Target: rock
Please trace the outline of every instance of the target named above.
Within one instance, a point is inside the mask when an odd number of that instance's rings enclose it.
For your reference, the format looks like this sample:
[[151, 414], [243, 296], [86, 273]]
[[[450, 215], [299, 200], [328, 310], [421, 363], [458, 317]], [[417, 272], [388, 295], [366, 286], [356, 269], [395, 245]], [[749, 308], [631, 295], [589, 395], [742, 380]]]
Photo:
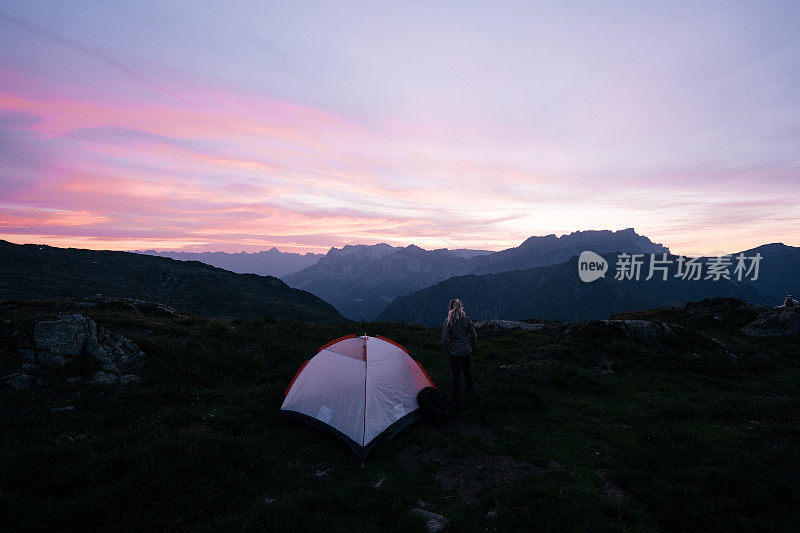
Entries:
[[114, 335], [112, 338], [105, 329], [101, 328], [98, 338], [99, 345], [93, 356], [100, 365], [103, 371], [119, 374], [127, 372], [141, 364], [145, 356], [144, 352], [134, 343], [120, 335]]
[[126, 386], [139, 383], [141, 382], [141, 378], [136, 375], [131, 374], [127, 375], [122, 375], [119, 379], [119, 381], [122, 386]]
[[712, 297], [697, 301], [686, 301], [678, 303], [669, 308], [673, 311], [685, 311], [692, 315], [712, 313], [721, 310], [735, 310], [759, 313], [768, 308], [763, 305], [753, 303], [739, 298], [719, 297]]
[[62, 356], [53, 354], [47, 352], [39, 353], [38, 357], [40, 365], [45, 368], [60, 368], [65, 366], [69, 361], [69, 359], [67, 359]]
[[[140, 378], [129, 371], [141, 364], [145, 357], [144, 352], [133, 342], [120, 335], [111, 336], [105, 328], [98, 328], [94, 321], [82, 315], [60, 315], [56, 320], [41, 321], [34, 326], [34, 338], [35, 350], [20, 350], [20, 354], [29, 365], [36, 363], [45, 369], [63, 368], [84, 353], [92, 357], [102, 369], [93, 376], [92, 383], [101, 384], [111, 384], [120, 381], [124, 386], [140, 382]], [[72, 383], [80, 381], [79, 375], [66, 380]], [[33, 370], [25, 366], [25, 370]]]
[[23, 360], [24, 362], [34, 364], [36, 363], [35, 357], [33, 349], [21, 349], [17, 351], [19, 355]]
[[66, 412], [72, 411], [76, 408], [75, 407], [74, 405], [67, 405], [69, 406], [55, 408], [51, 408], [50, 411], [51, 413]]
[[14, 390], [22, 391], [26, 390], [30, 390], [31, 384], [31, 378], [28, 374], [22, 373], [17, 373], [4, 377], [1, 382], [6, 386]]
[[66, 382], [71, 383], [76, 383], [81, 381], [81, 376], [73, 376], [66, 379]]
[[649, 345], [659, 345], [664, 343], [664, 341], [675, 336], [671, 328], [668, 324], [658, 321], [636, 320], [605, 320], [600, 321], [610, 325], [620, 325], [625, 336], [633, 340], [639, 341]]
[[540, 323], [531, 323], [507, 320], [491, 319], [493, 320], [479, 321], [475, 321], [474, 326], [478, 329], [490, 329], [494, 331], [505, 331], [518, 329], [527, 330], [538, 330], [544, 328], [546, 324]]
[[800, 335], [800, 307], [779, 307], [768, 309], [759, 314], [754, 321], [748, 324], [740, 330], [748, 336], [769, 337], [787, 337]]
[[93, 375], [92, 383], [102, 385], [110, 385], [114, 384], [118, 382], [118, 377], [114, 374], [102, 371], [98, 371]]
[[442, 516], [419, 508], [415, 508], [410, 509], [409, 514], [423, 517], [426, 521], [426, 528], [429, 533], [436, 533], [444, 529], [449, 526], [449, 520]]
[[332, 469], [332, 467], [328, 467], [330, 468], [317, 470], [314, 474], [315, 477], [321, 477], [325, 475], [331, 471]]
[[[38, 354], [39, 364], [46, 368], [60, 368], [65, 366], [81, 354], [85, 352], [98, 362], [103, 372], [118, 375], [126, 375], [146, 358], [144, 352], [134, 343], [120, 335], [111, 336], [105, 328], [98, 328], [94, 321], [81, 315], [60, 315], [56, 321], [41, 321], [34, 327], [34, 340]], [[34, 358], [32, 350], [30, 354], [31, 362]]]
[[39, 356], [39, 363], [43, 366], [50, 368], [61, 368], [74, 359], [86, 349], [91, 350], [97, 343], [95, 322], [83, 316], [75, 314], [59, 316], [57, 320], [38, 322], [34, 328], [34, 344]]

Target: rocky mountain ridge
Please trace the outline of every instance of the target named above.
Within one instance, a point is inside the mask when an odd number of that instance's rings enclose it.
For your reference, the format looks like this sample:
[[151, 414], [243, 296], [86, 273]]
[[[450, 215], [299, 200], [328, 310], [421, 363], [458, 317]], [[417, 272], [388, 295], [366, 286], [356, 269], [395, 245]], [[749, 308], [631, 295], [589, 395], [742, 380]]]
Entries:
[[624, 230], [580, 231], [561, 236], [530, 237], [519, 246], [493, 253], [467, 253], [444, 249], [428, 251], [412, 244], [403, 248], [393, 248], [387, 244], [347, 246], [341, 249], [333, 248], [313, 266], [283, 278], [289, 285], [311, 292], [331, 303], [346, 317], [357, 320], [371, 320], [376, 318], [387, 305], [395, 299], [454, 276], [512, 271], [563, 262], [587, 249], [597, 252], [626, 251], [636, 253], [659, 253], [668, 252], [667, 248], [628, 228]]

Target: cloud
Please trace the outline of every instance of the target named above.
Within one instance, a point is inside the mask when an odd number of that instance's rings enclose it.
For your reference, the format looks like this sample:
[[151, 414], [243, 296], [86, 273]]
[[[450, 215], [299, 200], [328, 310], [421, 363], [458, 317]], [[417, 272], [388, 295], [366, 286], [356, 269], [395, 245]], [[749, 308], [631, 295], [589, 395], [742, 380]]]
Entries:
[[28, 129], [41, 123], [44, 119], [39, 115], [29, 112], [14, 110], [8, 110], [0, 109], [0, 130], [11, 129]]
[[210, 105], [208, 109], [164, 104], [111, 103], [72, 97], [41, 98], [0, 90], [0, 202], [5, 210], [0, 233], [115, 249], [178, 248], [256, 251], [274, 246], [297, 251], [323, 251], [334, 244], [387, 242], [398, 246], [412, 242], [425, 247], [501, 249], [518, 244], [531, 235], [600, 228], [621, 229], [631, 226], [680, 252], [741, 248], [768, 228], [773, 236], [797, 245], [797, 218], [788, 204], [798, 188], [796, 162], [778, 159], [723, 165], [715, 161], [650, 165], [644, 160], [607, 162], [616, 154], [605, 154], [596, 166], [593, 151], [547, 139], [514, 136], [514, 132], [492, 127], [490, 138], [476, 125], [459, 130], [460, 123], [432, 125], [409, 122], [366, 127], [330, 111], [209, 85], [179, 87]]
[[84, 44], [77, 40], [65, 36], [44, 27], [16, 17], [0, 9], [0, 20], [20, 28], [71, 49], [96, 60], [160, 92], [197, 108], [196, 104], [167, 87], [144, 75], [130, 68], [121, 61], [104, 51]]

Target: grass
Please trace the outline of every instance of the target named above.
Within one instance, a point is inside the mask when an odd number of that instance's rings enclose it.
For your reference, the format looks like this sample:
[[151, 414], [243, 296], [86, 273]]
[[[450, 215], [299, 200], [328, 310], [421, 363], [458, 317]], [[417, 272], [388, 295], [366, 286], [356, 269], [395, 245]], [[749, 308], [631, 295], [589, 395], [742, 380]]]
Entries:
[[[98, 388], [87, 383], [92, 367], [85, 361], [45, 378], [50, 384], [44, 391], [0, 393], [0, 530], [70, 530], [421, 531], [424, 520], [406, 512], [421, 505], [450, 519], [450, 531], [569, 530], [648, 531], [794, 531], [800, 526], [800, 354], [796, 340], [747, 339], [733, 329], [691, 330], [668, 346], [648, 346], [625, 339], [618, 331], [595, 322], [482, 337], [472, 361], [477, 390], [459, 419], [439, 429], [423, 421], [377, 449], [364, 465], [337, 439], [277, 415], [285, 388], [299, 366], [328, 340], [350, 332], [333, 327], [259, 319], [176, 318], [101, 306], [80, 312], [135, 341], [147, 354], [139, 386]], [[394, 323], [361, 323], [355, 332], [386, 336], [406, 346], [446, 395], [451, 391], [448, 361], [438, 347], [439, 330]], [[51, 302], [8, 305], [0, 313], [3, 376], [20, 367], [17, 351], [35, 321], [72, 310]], [[721, 353], [703, 338], [712, 335], [736, 351], [738, 360]], [[49, 408], [75, 404], [73, 412], [51, 413]], [[65, 383], [64, 378], [79, 373], [81, 383]]]

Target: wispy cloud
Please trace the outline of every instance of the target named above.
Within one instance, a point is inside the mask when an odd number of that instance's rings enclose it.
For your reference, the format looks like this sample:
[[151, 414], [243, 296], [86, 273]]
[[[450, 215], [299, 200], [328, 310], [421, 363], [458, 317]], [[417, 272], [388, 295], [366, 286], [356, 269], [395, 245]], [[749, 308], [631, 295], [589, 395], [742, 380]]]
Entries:
[[149, 86], [162, 93], [188, 104], [193, 107], [199, 107], [194, 103], [167, 87], [144, 75], [130, 68], [121, 61], [104, 51], [87, 45], [75, 39], [70, 38], [36, 24], [14, 16], [0, 9], [0, 21], [16, 26], [53, 42], [71, 49], [100, 62], [111, 68], [120, 72], [139, 82]]
[[[392, 10], [392, 17], [381, 18], [382, 9], [321, 8], [311, 15], [286, 6], [247, 6], [230, 16], [212, 6], [190, 9], [156, 2], [97, 11], [98, 22], [88, 22], [86, 9], [10, 3], [0, 11], [11, 45], [0, 51], [0, 107], [0, 233], [11, 239], [122, 249], [146, 248], [326, 250], [329, 246], [360, 242], [499, 249], [515, 245], [531, 235], [630, 226], [681, 253], [736, 251], [772, 239], [798, 245], [800, 217], [791, 202], [800, 195], [800, 164], [796, 150], [800, 121], [796, 45], [790, 16], [765, 17], [746, 38], [739, 30], [749, 19], [745, 9], [716, 10], [692, 6], [691, 16], [660, 6], [655, 33], [643, 31], [636, 12], [585, 5], [579, 16], [549, 5], [534, 15], [523, 5], [517, 18], [460, 7], [447, 22], [421, 6]], [[124, 15], [136, 15], [137, 25], [123, 24]]]

